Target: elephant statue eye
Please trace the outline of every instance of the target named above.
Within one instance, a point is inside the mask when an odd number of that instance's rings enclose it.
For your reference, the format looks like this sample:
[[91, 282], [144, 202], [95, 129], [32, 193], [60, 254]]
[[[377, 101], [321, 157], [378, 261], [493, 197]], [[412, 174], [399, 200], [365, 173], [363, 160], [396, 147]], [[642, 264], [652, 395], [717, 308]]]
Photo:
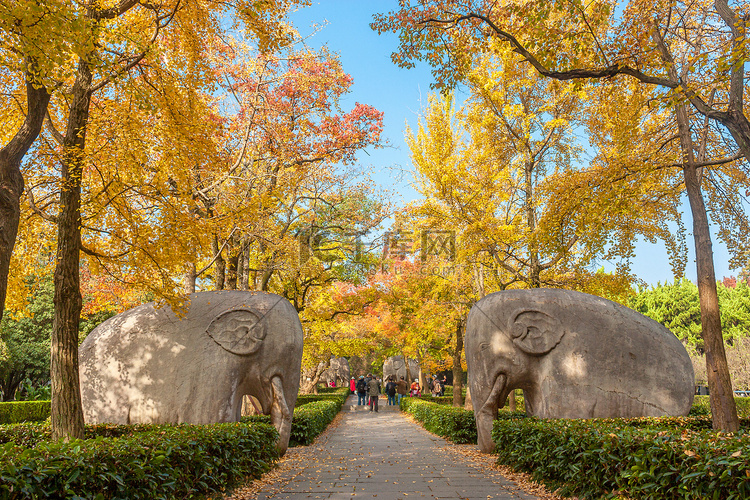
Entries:
[[540, 355], [545, 354], [554, 348], [561, 340], [565, 333], [565, 329], [560, 320], [541, 311], [530, 309], [522, 309], [512, 315], [509, 327], [513, 343], [523, 351], [531, 355]]
[[261, 346], [266, 334], [265, 324], [259, 315], [247, 309], [238, 309], [223, 313], [215, 318], [206, 330], [207, 334], [226, 351], [239, 355], [248, 355], [258, 350]]
[[491, 347], [490, 343], [484, 342], [482, 344], [481, 342], [479, 346], [481, 351], [485, 350]]

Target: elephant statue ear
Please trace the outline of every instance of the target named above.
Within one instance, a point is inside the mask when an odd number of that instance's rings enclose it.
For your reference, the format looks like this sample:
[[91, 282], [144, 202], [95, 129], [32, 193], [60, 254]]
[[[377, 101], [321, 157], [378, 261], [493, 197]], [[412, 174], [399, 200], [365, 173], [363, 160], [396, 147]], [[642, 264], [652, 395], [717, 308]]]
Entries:
[[257, 351], [261, 346], [266, 334], [266, 327], [261, 315], [249, 309], [232, 309], [219, 315], [213, 320], [206, 330], [209, 336], [226, 351], [239, 355], [248, 355]]
[[513, 343], [523, 351], [531, 355], [542, 355], [551, 351], [561, 340], [565, 333], [562, 323], [558, 319], [538, 310], [522, 310], [513, 314], [509, 325]]

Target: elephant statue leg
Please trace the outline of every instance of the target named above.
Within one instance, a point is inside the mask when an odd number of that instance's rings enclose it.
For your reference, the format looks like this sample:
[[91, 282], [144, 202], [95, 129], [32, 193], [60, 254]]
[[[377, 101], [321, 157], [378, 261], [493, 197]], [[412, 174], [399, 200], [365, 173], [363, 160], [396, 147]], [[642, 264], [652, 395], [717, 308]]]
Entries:
[[279, 439], [276, 446], [280, 456], [284, 455], [288, 445], [291, 432], [292, 418], [292, 413], [289, 409], [286, 402], [282, 381], [277, 375], [271, 379], [273, 398], [273, 402], [271, 410], [271, 419], [272, 423], [276, 428], [279, 433]]
[[493, 421], [497, 418], [499, 405], [504, 402], [508, 395], [509, 391], [506, 387], [506, 374], [500, 373], [496, 378], [490, 393], [476, 416], [478, 440], [477, 440], [480, 450], [485, 453], [490, 453], [494, 451], [495, 445], [492, 439], [492, 434]]

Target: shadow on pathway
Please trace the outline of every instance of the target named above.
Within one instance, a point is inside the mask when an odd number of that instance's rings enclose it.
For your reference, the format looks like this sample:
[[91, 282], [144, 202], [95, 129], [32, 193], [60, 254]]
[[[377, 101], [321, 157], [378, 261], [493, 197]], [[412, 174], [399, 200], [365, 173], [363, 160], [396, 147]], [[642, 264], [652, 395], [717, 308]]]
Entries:
[[275, 483], [265, 487], [256, 495], [257, 499], [330, 499], [375, 498], [382, 500], [420, 498], [530, 500], [538, 498], [522, 491], [498, 472], [485, 472], [455, 454], [447, 452], [445, 440], [431, 434], [416, 424], [404, 418], [397, 407], [380, 406], [380, 413], [368, 412], [364, 406], [356, 406], [357, 398], [351, 395], [342, 409], [343, 414], [336, 427], [304, 451], [303, 460], [279, 476]]

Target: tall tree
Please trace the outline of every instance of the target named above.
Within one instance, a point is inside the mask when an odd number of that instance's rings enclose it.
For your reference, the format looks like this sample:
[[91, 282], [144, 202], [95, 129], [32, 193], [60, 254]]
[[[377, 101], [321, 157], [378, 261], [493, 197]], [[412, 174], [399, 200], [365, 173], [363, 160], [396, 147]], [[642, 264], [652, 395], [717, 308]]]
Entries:
[[[79, 268], [80, 251], [87, 250], [100, 257], [96, 252], [82, 246], [81, 193], [88, 175], [89, 155], [87, 144], [92, 106], [96, 94], [105, 95], [115, 84], [124, 81], [147, 62], [170, 62], [170, 50], [156, 50], [168, 25], [172, 25], [181, 35], [160, 48], [178, 48], [201, 42], [190, 34], [196, 26], [219, 31], [222, 24], [232, 20], [256, 38], [261, 49], [276, 48], [286, 43], [289, 30], [284, 20], [286, 11], [295, 2], [284, 0], [258, 3], [239, 0], [226, 3], [168, 0], [152, 3], [143, 3], [136, 0], [120, 0], [109, 2], [87, 2], [72, 7], [69, 14], [83, 26], [76, 34], [76, 66], [66, 83], [64, 96], [55, 105], [62, 117], [63, 131], [59, 133], [54, 126], [55, 118], [50, 120], [50, 136], [59, 143], [60, 180], [59, 191], [60, 212], [53, 218], [58, 228], [55, 279], [55, 316], [52, 344], [52, 372], [53, 398], [52, 413], [53, 435], [67, 439], [83, 436], [83, 423], [78, 385], [77, 362], [78, 329], [81, 307]], [[151, 207], [140, 205], [140, 209], [148, 212]], [[166, 273], [159, 269], [163, 282]]]
[[[3, 123], [3, 129], [0, 133], [0, 319], [4, 310], [10, 262], [18, 230], [21, 210], [19, 201], [25, 188], [21, 168], [24, 156], [38, 136], [42, 126], [51, 94], [57, 84], [56, 79], [63, 70], [65, 58], [69, 56], [79, 25], [68, 16], [69, 7], [60, 1], [41, 4], [37, 1], [20, 0], [16, 2], [3, 2], [0, 8], [0, 119]], [[66, 43], [64, 36], [71, 37]]]
[[[584, 216], [596, 211], [597, 206], [583, 206], [577, 211], [560, 211], [557, 202], [557, 190], [564, 191], [567, 177], [576, 167], [580, 151], [574, 129], [581, 126], [581, 91], [552, 81], [544, 81], [520, 65], [513, 53], [499, 49], [497, 56], [480, 59], [469, 75], [467, 86], [470, 94], [460, 112], [454, 111], [449, 98], [433, 97], [415, 136], [407, 135], [417, 175], [417, 185], [426, 200], [413, 208], [415, 216], [427, 217], [431, 227], [455, 230], [463, 247], [468, 245], [475, 260], [485, 266], [487, 282], [495, 289], [514, 287], [562, 286], [586, 291], [602, 277], [589, 269], [603, 252], [613, 230]], [[629, 287], [630, 277], [625, 271], [617, 273], [611, 283], [621, 290]]]

